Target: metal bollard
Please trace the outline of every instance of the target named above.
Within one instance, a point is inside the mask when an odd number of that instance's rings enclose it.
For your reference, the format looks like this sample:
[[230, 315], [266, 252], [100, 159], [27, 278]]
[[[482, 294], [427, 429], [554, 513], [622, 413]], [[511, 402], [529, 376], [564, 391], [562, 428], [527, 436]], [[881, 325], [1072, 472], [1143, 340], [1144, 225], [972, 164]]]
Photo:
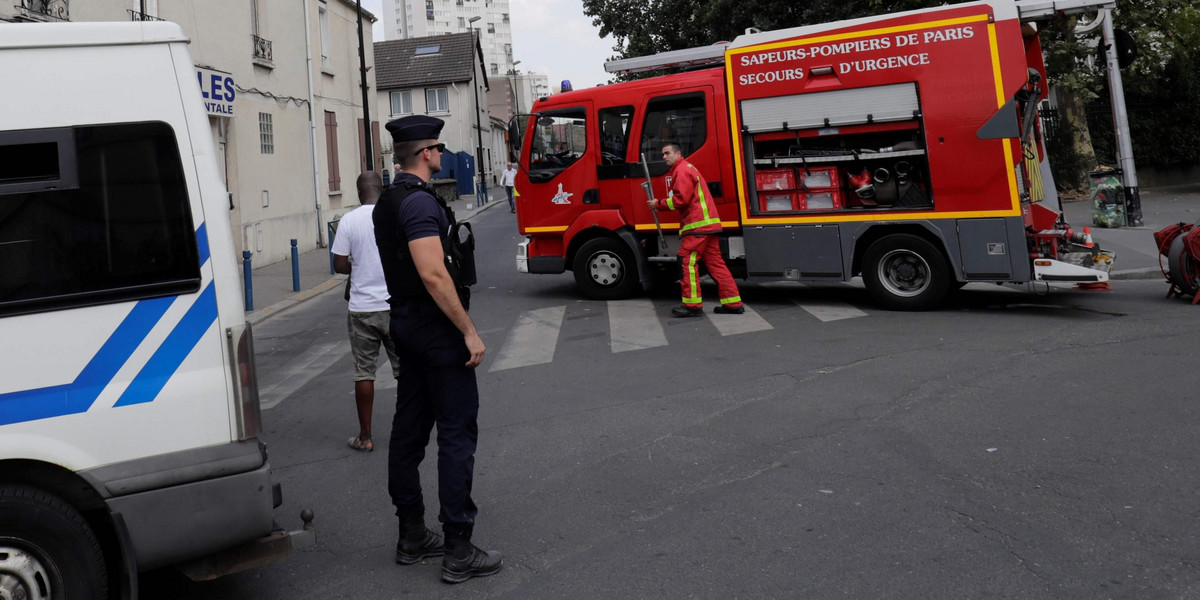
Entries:
[[247, 250], [243, 250], [244, 290], [245, 310], [249, 312], [254, 310], [253, 305], [252, 278], [251, 257], [251, 252]]
[[297, 239], [290, 239], [291, 250], [292, 272], [293, 292], [300, 292], [300, 284], [298, 258]]

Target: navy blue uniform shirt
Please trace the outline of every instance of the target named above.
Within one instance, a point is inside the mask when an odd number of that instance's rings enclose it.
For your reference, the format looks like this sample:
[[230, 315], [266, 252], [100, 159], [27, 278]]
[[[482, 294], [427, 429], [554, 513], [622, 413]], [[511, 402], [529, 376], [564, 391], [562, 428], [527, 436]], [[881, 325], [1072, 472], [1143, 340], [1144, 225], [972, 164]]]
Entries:
[[403, 299], [421, 298], [432, 300], [419, 276], [409, 254], [408, 241], [436, 236], [443, 242], [449, 233], [450, 223], [446, 210], [430, 192], [423, 189], [409, 190], [408, 196], [401, 201], [402, 194], [406, 191], [405, 183], [416, 184], [422, 181], [410, 173], [400, 172], [391, 187], [383, 193], [373, 212], [374, 232], [392, 304]]

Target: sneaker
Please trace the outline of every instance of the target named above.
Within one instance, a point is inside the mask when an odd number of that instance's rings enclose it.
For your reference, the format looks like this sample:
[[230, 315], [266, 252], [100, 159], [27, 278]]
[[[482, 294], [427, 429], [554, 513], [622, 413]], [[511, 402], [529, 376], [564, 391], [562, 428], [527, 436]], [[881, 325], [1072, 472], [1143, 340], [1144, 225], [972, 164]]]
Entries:
[[396, 550], [396, 563], [403, 565], [411, 565], [425, 559], [444, 555], [444, 546], [442, 536], [426, 528], [423, 536], [418, 540], [403, 538], [398, 542]]
[[745, 311], [744, 306], [737, 306], [735, 307], [731, 306], [721, 305], [714, 308], [713, 312], [717, 314], [743, 314]]
[[[485, 551], [468, 542], [469, 550], [464, 557], [455, 556], [461, 553], [447, 554], [443, 557], [442, 576], [443, 581], [449, 583], [462, 583], [473, 577], [480, 577], [492, 575], [500, 571], [502, 567], [502, 555], [496, 551]], [[455, 550], [462, 550], [460, 547]]]
[[700, 307], [690, 307], [682, 305], [672, 309], [672, 315], [678, 318], [699, 317], [703, 316], [703, 309]]

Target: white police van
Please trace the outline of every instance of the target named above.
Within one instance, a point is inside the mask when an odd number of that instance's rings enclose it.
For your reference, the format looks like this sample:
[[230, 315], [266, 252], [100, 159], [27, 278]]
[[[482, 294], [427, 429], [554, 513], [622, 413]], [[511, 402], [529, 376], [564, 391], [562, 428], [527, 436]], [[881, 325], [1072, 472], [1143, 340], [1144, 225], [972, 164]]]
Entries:
[[188, 562], [210, 577], [287, 555], [291, 540], [274, 526], [272, 510], [282, 502], [278, 486], [272, 484], [265, 446], [258, 441], [260, 418], [250, 329], [245, 317], [225, 194], [186, 36], [173, 23], [90, 23], [82, 24], [0, 24], [0, 69], [6, 100], [0, 114], [0, 598], [77, 599], [137, 596], [137, 571]]

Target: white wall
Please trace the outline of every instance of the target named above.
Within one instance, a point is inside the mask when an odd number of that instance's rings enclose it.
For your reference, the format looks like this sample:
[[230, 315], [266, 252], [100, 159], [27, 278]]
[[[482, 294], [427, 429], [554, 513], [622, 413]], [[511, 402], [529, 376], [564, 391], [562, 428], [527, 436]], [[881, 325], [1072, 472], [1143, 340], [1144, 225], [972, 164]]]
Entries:
[[[238, 251], [250, 249], [256, 267], [286, 259], [290, 254], [290, 239], [297, 239], [301, 251], [314, 249], [324, 237], [325, 223], [359, 204], [354, 184], [359, 171], [359, 142], [357, 122], [362, 115], [362, 97], [358, 85], [358, 41], [353, 1], [327, 0], [330, 17], [331, 74], [322, 74], [320, 63], [321, 39], [318, 18], [318, 0], [258, 0], [258, 36], [271, 42], [271, 61], [256, 59], [250, 3], [246, 0], [148, 0], [147, 14], [178, 23], [191, 41], [189, 48], [194, 64], [230, 74], [236, 86], [233, 117], [210, 116], [210, 129], [218, 150], [224, 142], [226, 181], [234, 206], [229, 215]], [[140, 9], [141, 0], [93, 0], [71, 2], [70, 21], [128, 21], [130, 9]], [[329, 194], [323, 118], [324, 109], [336, 112], [339, 124], [338, 149], [342, 175], [342, 193]], [[314, 189], [305, 37], [313, 44], [315, 109], [317, 123], [317, 168], [321, 185]], [[262, 152], [258, 113], [271, 114], [274, 152]], [[20, 10], [0, 2], [0, 18], [11, 17]], [[371, 24], [364, 22], [364, 44], [372, 48]], [[304, 4], [312, 18], [309, 31], [304, 31]], [[374, 74], [368, 70], [368, 86], [374, 88]], [[269, 194], [269, 205], [263, 206], [263, 190]], [[366, 52], [367, 64], [372, 65], [373, 52]], [[374, 120], [378, 120], [374, 106], [370, 106]]]

